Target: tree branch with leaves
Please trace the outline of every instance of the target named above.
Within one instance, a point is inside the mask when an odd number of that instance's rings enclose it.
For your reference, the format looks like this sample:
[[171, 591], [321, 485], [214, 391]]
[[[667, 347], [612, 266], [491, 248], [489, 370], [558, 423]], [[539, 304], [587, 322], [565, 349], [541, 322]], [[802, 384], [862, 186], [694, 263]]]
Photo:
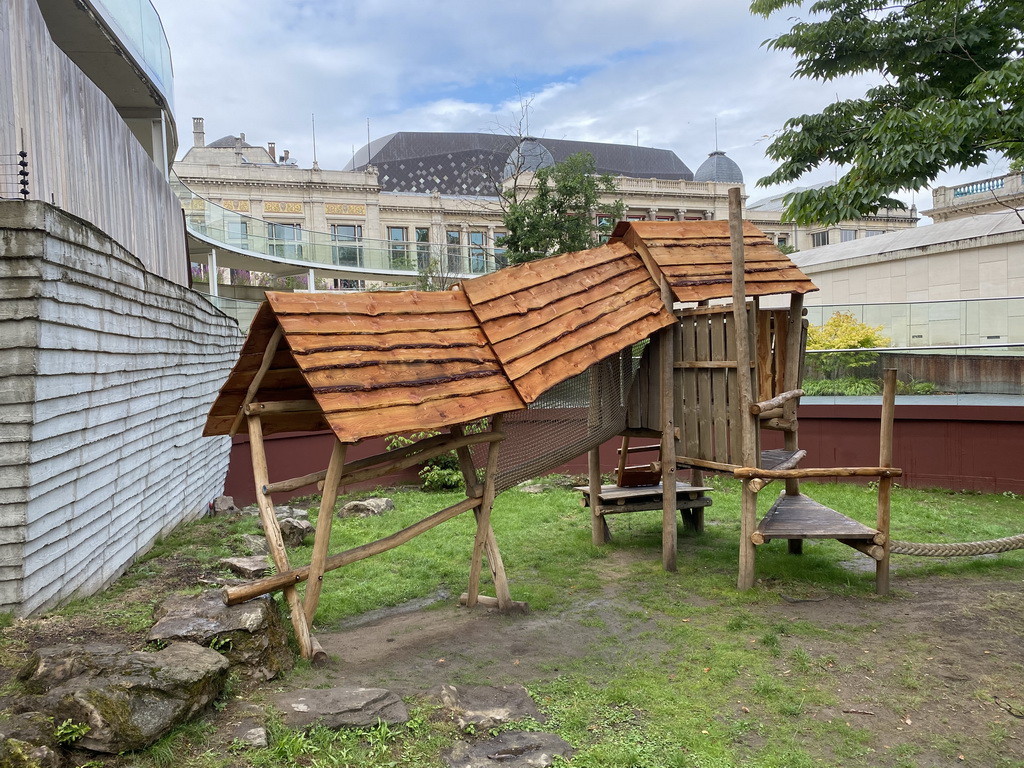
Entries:
[[[764, 43], [770, 49], [791, 51], [797, 60], [794, 76], [827, 82], [846, 75], [878, 72], [885, 81], [859, 98], [836, 101], [818, 113], [790, 118], [765, 152], [779, 167], [758, 182], [763, 186], [795, 181], [813, 169], [830, 164], [848, 168], [835, 185], [787, 194], [784, 220], [805, 224], [819, 222], [827, 225], [877, 212], [881, 208], [906, 208], [893, 194], [903, 189], [916, 190], [931, 184], [943, 170], [972, 168], [987, 162], [989, 152], [997, 151], [1018, 163], [1024, 158], [1024, 5], [1020, 0], [922, 0], [900, 4], [885, 0], [820, 0], [808, 6], [813, 20], [798, 20], [788, 32]], [[753, 0], [750, 11], [765, 17], [780, 9], [803, 6], [802, 0]]]
[[621, 199], [607, 200], [617, 193], [613, 177], [608, 174], [597, 174], [593, 157], [588, 153], [579, 153], [568, 157], [560, 163], [538, 169], [533, 178], [533, 195], [518, 200], [513, 189], [503, 191], [507, 204], [503, 221], [507, 232], [500, 244], [505, 249], [510, 263], [519, 263], [556, 254], [589, 249], [600, 245], [602, 236], [608, 235], [624, 214], [625, 206]]

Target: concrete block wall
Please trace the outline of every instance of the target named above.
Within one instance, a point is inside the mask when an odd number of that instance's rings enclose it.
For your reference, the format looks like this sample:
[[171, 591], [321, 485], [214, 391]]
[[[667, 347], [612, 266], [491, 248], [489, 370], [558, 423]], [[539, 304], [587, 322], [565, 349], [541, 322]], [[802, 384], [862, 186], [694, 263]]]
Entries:
[[97, 591], [119, 575], [163, 533], [205, 512], [210, 501], [222, 491], [230, 449], [229, 438], [201, 438], [206, 412], [237, 356], [243, 336], [235, 323], [213, 307], [201, 295], [145, 270], [140, 261], [91, 225], [44, 203], [0, 200], [0, 377], [7, 385], [0, 392], [0, 609], [24, 615]]

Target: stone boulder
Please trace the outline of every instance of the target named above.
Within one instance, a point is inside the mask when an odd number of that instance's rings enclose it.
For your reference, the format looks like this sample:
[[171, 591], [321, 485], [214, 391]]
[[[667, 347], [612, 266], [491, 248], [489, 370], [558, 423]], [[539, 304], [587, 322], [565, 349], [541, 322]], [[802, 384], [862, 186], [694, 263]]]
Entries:
[[245, 676], [259, 680], [270, 680], [292, 667], [293, 659], [277, 605], [272, 596], [264, 595], [234, 606], [225, 605], [220, 592], [211, 590], [197, 596], [183, 595], [171, 595], [157, 609], [154, 615], [157, 621], [147, 636], [149, 642], [190, 642], [212, 648], [220, 653]]
[[261, 578], [270, 574], [270, 564], [266, 554], [252, 556], [223, 558], [218, 563], [234, 573], [244, 578], [249, 579]]
[[285, 518], [279, 520], [279, 526], [285, 547], [290, 548], [304, 546], [306, 537], [315, 534], [316, 528], [306, 520], [301, 520], [293, 518]]
[[59, 768], [63, 763], [55, 737], [53, 720], [37, 711], [21, 714], [11, 714], [0, 717], [0, 766], [7, 768]]
[[573, 751], [569, 744], [556, 735], [536, 732], [509, 731], [500, 734], [493, 739], [472, 743], [460, 741], [441, 754], [442, 760], [451, 768], [493, 768], [498, 765], [508, 768], [548, 768], [553, 762], [556, 755], [568, 760]]
[[341, 518], [348, 517], [365, 517], [379, 515], [395, 509], [394, 501], [389, 498], [374, 498], [349, 502], [338, 511], [337, 516]]
[[75, 743], [76, 747], [104, 753], [119, 753], [148, 747], [178, 725], [185, 722], [213, 701], [222, 691], [229, 667], [229, 661], [215, 651], [190, 643], [177, 643], [157, 652], [130, 652], [122, 646], [97, 644], [43, 648], [35, 651], [19, 675], [27, 690], [40, 695], [40, 709], [52, 716], [57, 724], [67, 720], [89, 726], [89, 731]]
[[287, 518], [302, 520], [308, 520], [309, 514], [308, 509], [304, 509], [287, 506], [275, 506], [275, 516], [279, 522]]
[[242, 534], [241, 538], [243, 549], [253, 556], [268, 555], [269, 550], [265, 535], [255, 534]]
[[496, 687], [488, 686], [459, 686], [444, 684], [436, 695], [442, 706], [452, 712], [459, 728], [464, 730], [471, 725], [478, 730], [486, 730], [509, 722], [530, 718], [538, 722], [544, 722], [543, 716], [524, 687], [517, 685]]
[[380, 721], [393, 725], [408, 722], [408, 711], [402, 700], [389, 690], [370, 688], [332, 688], [328, 689], [302, 689], [282, 693], [272, 699], [272, 703], [282, 714], [283, 723], [290, 728], [303, 729], [319, 724], [334, 729], [345, 727], [373, 727]]
[[216, 516], [237, 515], [243, 512], [235, 504], [233, 497], [229, 496], [219, 496], [211, 503], [210, 512], [211, 516]]

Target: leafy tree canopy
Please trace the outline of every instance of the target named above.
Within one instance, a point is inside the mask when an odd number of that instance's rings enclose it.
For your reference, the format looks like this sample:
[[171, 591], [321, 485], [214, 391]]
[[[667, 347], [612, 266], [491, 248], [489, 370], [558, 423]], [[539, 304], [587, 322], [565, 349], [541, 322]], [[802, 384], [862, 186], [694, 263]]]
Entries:
[[534, 176], [534, 194], [521, 200], [516, 200], [514, 189], [503, 193], [507, 203], [504, 216], [504, 224], [508, 232], [498, 244], [505, 248], [510, 263], [519, 263], [560, 253], [589, 249], [599, 245], [601, 236], [609, 233], [625, 211], [621, 199], [611, 203], [602, 203], [601, 196], [616, 193], [613, 177], [607, 174], [597, 175], [593, 157], [588, 153], [578, 153], [557, 164], [539, 169]]
[[[794, 76], [829, 81], [844, 75], [879, 72], [885, 81], [860, 98], [837, 101], [819, 113], [791, 118], [765, 152], [780, 165], [758, 183], [765, 186], [794, 181], [812, 169], [830, 163], [849, 168], [836, 185], [787, 195], [786, 219], [804, 224], [816, 221], [828, 224], [873, 213], [883, 207], [906, 207], [891, 195], [901, 189], [921, 189], [945, 169], [966, 169], [983, 164], [994, 149], [1019, 162], [1024, 156], [1024, 7], [1022, 0], [911, 0], [894, 3], [889, 0], [819, 0], [808, 6], [814, 21], [796, 21], [789, 32], [764, 43], [770, 48], [791, 51], [797, 60]], [[765, 17], [782, 8], [802, 5], [804, 0], [752, 0], [751, 12]]]

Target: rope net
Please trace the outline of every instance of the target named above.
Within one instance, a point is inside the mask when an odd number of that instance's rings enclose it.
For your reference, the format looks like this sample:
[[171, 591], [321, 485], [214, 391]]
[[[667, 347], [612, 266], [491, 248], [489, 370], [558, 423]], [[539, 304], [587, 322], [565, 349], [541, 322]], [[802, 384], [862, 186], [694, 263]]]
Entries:
[[[639, 368], [641, 352], [648, 342], [644, 341], [600, 361], [547, 391], [525, 409], [505, 414], [503, 428], [507, 438], [501, 444], [495, 483], [496, 491], [501, 492], [527, 480], [546, 474], [620, 434], [625, 428], [628, 395]], [[486, 464], [486, 445], [472, 448], [474, 462], [478, 467]]]

